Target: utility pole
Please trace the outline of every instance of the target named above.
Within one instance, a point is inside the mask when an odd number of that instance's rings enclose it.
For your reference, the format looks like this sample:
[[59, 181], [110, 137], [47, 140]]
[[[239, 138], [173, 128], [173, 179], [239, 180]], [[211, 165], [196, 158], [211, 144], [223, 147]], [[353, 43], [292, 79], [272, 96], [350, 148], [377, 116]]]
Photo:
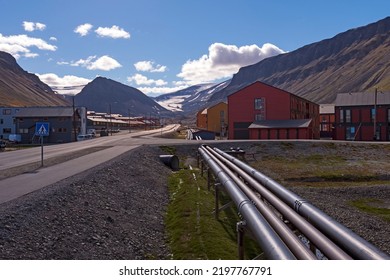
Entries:
[[77, 132], [76, 127], [75, 112], [75, 97], [73, 94], [72, 99], [72, 106], [73, 112], [72, 121], [73, 127], [74, 141], [77, 141]]

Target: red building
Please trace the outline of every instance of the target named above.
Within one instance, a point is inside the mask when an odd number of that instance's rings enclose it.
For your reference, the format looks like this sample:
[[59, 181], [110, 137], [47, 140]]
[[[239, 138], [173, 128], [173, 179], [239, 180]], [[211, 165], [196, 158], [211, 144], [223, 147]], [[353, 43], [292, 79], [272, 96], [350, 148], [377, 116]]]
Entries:
[[323, 138], [328, 138], [333, 139], [333, 135], [335, 120], [335, 105], [333, 104], [321, 104], [320, 107], [320, 137]]
[[335, 125], [335, 140], [341, 140], [372, 141], [374, 140], [381, 141], [390, 141], [390, 92], [384, 93], [375, 91], [375, 93], [366, 93], [362, 92], [354, 93], [338, 94], [335, 103], [335, 114], [336, 118]]
[[228, 96], [228, 115], [229, 139], [319, 139], [319, 105], [304, 99], [293, 94], [258, 81]]

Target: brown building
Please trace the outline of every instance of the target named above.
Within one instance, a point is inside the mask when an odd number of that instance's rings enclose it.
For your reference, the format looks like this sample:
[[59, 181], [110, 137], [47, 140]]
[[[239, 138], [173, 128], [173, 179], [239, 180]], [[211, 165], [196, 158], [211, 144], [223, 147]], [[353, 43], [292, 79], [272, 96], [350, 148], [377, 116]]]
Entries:
[[207, 108], [205, 109], [203, 109], [198, 112], [196, 118], [196, 124], [197, 128], [207, 129]]

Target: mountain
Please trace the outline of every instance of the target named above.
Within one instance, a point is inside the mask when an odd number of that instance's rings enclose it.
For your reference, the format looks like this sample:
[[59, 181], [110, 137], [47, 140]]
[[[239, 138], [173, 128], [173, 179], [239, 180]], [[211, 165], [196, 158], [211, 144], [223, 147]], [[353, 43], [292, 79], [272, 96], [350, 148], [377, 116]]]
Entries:
[[38, 106], [60, 106], [69, 105], [63, 97], [54, 93], [50, 87], [44, 83], [35, 75], [27, 72], [20, 67], [13, 56], [5, 52], [0, 51], [0, 106], [9, 107]]
[[143, 93], [137, 89], [103, 77], [97, 77], [83, 88], [82, 91], [75, 96], [75, 106], [85, 106], [89, 110], [100, 112], [108, 112], [121, 114], [124, 116], [136, 116], [169, 117], [173, 116], [172, 112], [164, 108]]
[[329, 103], [334, 101], [338, 93], [367, 91], [365, 92], [374, 92], [375, 86], [382, 91], [390, 91], [390, 16], [377, 22], [341, 33], [331, 38], [305, 46], [294, 51], [265, 59], [256, 64], [241, 68], [238, 73], [234, 75], [230, 84], [222, 90], [216, 93], [208, 101], [214, 103], [218, 101], [225, 100], [228, 95], [258, 80], [298, 95], [318, 103]]
[[208, 102], [214, 93], [223, 89], [229, 84], [230, 80], [221, 83], [215, 84], [204, 84], [192, 86], [188, 88], [171, 93], [161, 95], [154, 98], [158, 103], [169, 110], [177, 112], [181, 112], [186, 114], [193, 113], [206, 106], [209, 106]]

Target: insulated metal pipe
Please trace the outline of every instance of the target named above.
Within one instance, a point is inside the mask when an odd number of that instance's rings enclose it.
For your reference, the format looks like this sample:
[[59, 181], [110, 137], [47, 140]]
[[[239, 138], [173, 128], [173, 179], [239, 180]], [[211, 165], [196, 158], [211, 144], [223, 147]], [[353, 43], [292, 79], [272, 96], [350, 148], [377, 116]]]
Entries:
[[213, 150], [209, 147], [207, 147], [208, 151], [212, 152], [215, 156], [225, 164], [233, 171], [237, 173], [255, 190], [262, 196], [277, 210], [299, 230], [303, 234], [329, 259], [335, 260], [348, 259], [353, 259], [332, 241], [316, 228], [275, 195], [246, 173], [236, 165]]
[[291, 260], [296, 259], [284, 242], [280, 238], [264, 218], [260, 214], [254, 205], [242, 191], [238, 187], [234, 182], [207, 153], [201, 146], [198, 150], [206, 162], [219, 180], [221, 184], [223, 184], [230, 197], [236, 205], [240, 214], [242, 215], [256, 240], [263, 250], [268, 259]]
[[254, 177], [260, 183], [267, 188], [311, 223], [319, 229], [354, 258], [359, 259], [366, 259], [389, 260], [390, 256], [383, 252], [378, 248], [361, 237], [348, 228], [333, 219], [329, 216], [294, 193], [288, 190], [278, 183], [265, 175], [249, 166], [236, 158], [231, 156], [216, 148], [214, 148], [215, 151], [234, 163], [246, 172]]
[[225, 165], [221, 161], [217, 156], [213, 154], [213, 151], [207, 150], [211, 158], [225, 171], [228, 176], [230, 176], [237, 185], [244, 193], [250, 199], [255, 203], [255, 206], [265, 218], [267, 221], [286, 244], [291, 251], [298, 259], [309, 260], [316, 260], [317, 258], [310, 250], [292, 231], [280, 218], [276, 216], [275, 212], [270, 209], [266, 204], [266, 203], [259, 198], [254, 191], [253, 191], [236, 175]]

